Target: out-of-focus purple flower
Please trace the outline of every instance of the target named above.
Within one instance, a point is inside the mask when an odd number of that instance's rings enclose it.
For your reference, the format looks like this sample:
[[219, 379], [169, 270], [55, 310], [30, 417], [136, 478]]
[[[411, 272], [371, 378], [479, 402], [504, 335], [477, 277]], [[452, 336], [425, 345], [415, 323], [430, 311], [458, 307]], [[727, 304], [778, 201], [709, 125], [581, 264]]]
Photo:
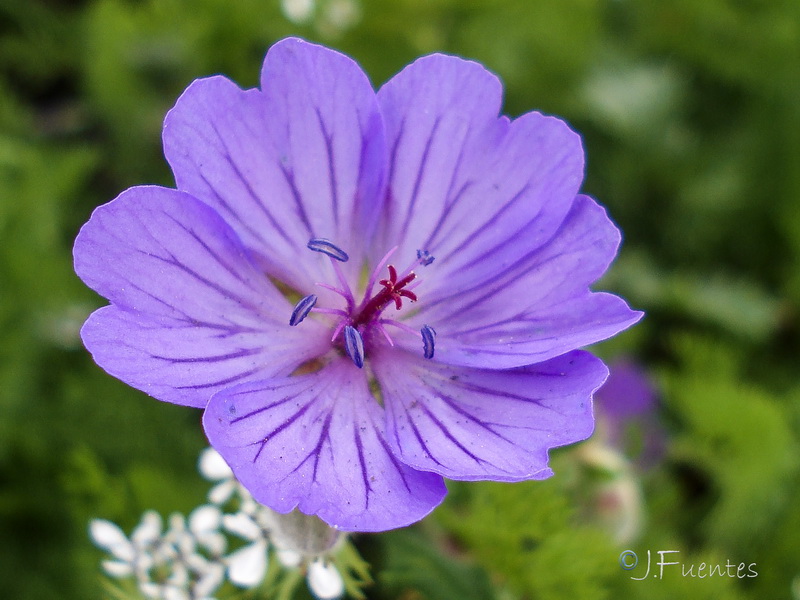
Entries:
[[194, 81], [167, 116], [162, 136], [178, 188], [133, 187], [94, 213], [75, 241], [75, 266], [82, 279], [112, 303], [91, 315], [81, 333], [96, 362], [111, 374], [161, 400], [205, 409], [204, 425], [210, 441], [257, 500], [282, 513], [297, 508], [344, 530], [379, 531], [409, 524], [425, 516], [445, 495], [444, 479], [516, 481], [549, 477], [548, 449], [587, 438], [592, 430], [591, 396], [608, 374], [600, 360], [576, 348], [610, 337], [642, 317], [617, 296], [588, 290], [615, 257], [620, 235], [599, 205], [579, 192], [584, 170], [580, 138], [562, 121], [533, 112], [512, 120], [499, 116], [502, 88], [498, 78], [476, 63], [445, 55], [423, 56], [375, 92], [356, 62], [336, 52], [293, 38], [275, 44], [265, 58], [260, 89], [243, 90], [221, 76]]
[[658, 420], [658, 392], [645, 370], [637, 363], [629, 359], [621, 359], [611, 365], [608, 379], [595, 394], [597, 418], [602, 435], [606, 438], [606, 443], [624, 452], [642, 467], [652, 466], [663, 454], [666, 442], [664, 433]]

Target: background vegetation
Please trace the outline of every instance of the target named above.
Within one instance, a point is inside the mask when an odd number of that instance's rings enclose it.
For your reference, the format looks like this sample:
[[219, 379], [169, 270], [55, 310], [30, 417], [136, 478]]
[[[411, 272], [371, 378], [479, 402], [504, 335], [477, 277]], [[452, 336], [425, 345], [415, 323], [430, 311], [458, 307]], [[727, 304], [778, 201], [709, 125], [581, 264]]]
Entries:
[[[409, 530], [355, 539], [377, 582], [365, 591], [370, 598], [424, 599], [800, 598], [799, 430], [800, 172], [800, 4], [795, 0], [366, 0], [318, 0], [309, 14], [299, 4], [275, 0], [0, 0], [0, 588], [3, 597], [35, 600], [100, 598], [99, 552], [86, 537], [89, 518], [111, 518], [129, 531], [146, 509], [187, 511], [202, 502], [207, 485], [196, 473], [196, 458], [204, 444], [198, 412], [153, 401], [101, 372], [82, 348], [76, 333], [87, 313], [104, 302], [78, 282], [71, 269], [71, 241], [93, 208], [135, 183], [173, 184], [160, 148], [160, 126], [165, 113], [191, 79], [221, 71], [243, 86], [254, 86], [266, 47], [285, 35], [298, 35], [336, 47], [358, 59], [377, 86], [420, 54], [443, 51], [477, 59], [504, 78], [507, 113], [516, 115], [534, 108], [562, 116], [583, 134], [588, 153], [586, 191], [604, 202], [626, 235], [621, 256], [602, 286], [622, 294], [648, 317], [630, 332], [596, 350], [608, 360], [625, 356], [643, 366], [659, 391], [660, 405], [647, 419], [661, 423], [666, 449], [647, 469], [631, 462], [626, 477], [642, 490], [643, 521], [626, 540], [610, 525], [631, 507], [604, 503], [600, 490], [619, 476], [588, 461], [581, 446], [556, 453], [556, 478], [536, 484], [453, 484], [451, 496], [432, 518]], [[682, 577], [679, 569], [639, 582], [617, 562], [623, 549], [634, 548], [643, 561], [646, 551], [679, 550], [683, 563], [757, 563], [758, 577]]]

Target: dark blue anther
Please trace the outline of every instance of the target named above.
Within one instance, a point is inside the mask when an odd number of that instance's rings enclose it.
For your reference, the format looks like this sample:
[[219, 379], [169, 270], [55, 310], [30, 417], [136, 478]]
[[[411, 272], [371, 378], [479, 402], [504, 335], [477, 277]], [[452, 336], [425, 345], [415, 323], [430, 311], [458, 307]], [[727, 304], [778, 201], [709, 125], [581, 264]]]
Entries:
[[357, 329], [348, 325], [344, 329], [345, 350], [357, 367], [362, 368], [364, 363], [364, 356], [363, 339]]
[[421, 330], [423, 341], [424, 358], [431, 359], [434, 355], [434, 344], [436, 332], [432, 326], [424, 325]]
[[423, 266], [429, 266], [435, 259], [435, 257], [431, 255], [429, 251], [425, 250], [421, 250], [417, 249], [417, 257], [420, 262]]
[[289, 322], [290, 326], [295, 326], [303, 321], [317, 302], [317, 296], [312, 294], [304, 297], [297, 303], [292, 312]]
[[313, 251], [320, 252], [327, 255], [332, 258], [342, 262], [347, 262], [349, 258], [348, 254], [329, 240], [322, 238], [313, 238], [307, 243], [307, 248]]

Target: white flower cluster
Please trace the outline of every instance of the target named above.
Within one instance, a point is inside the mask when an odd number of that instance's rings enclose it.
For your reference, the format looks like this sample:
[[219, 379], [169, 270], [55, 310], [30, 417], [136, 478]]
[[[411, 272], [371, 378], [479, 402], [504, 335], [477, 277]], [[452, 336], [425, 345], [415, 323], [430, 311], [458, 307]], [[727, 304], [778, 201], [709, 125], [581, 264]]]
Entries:
[[[210, 448], [201, 455], [199, 469], [202, 475], [215, 483], [208, 495], [209, 503], [196, 508], [187, 518], [175, 513], [169, 518], [166, 530], [160, 516], [152, 511], [147, 511], [129, 537], [115, 523], [97, 518], [90, 523], [90, 534], [95, 544], [109, 553], [111, 558], [103, 561], [102, 567], [109, 576], [120, 579], [134, 577], [139, 590], [147, 598], [158, 600], [214, 600], [213, 595], [226, 580], [239, 588], [252, 589], [261, 584], [267, 572], [270, 547], [281, 566], [287, 569], [304, 569], [308, 586], [313, 595], [320, 600], [334, 600], [342, 597], [345, 591], [344, 580], [334, 564], [324, 555], [309, 555], [290, 547], [284, 537], [274, 535], [280, 516], [256, 502], [245, 488], [234, 479], [232, 471], [217, 452]], [[228, 554], [229, 541], [234, 537], [245, 543]], [[226, 513], [224, 508], [236, 504], [236, 512]]]
[[281, 0], [281, 9], [287, 20], [296, 25], [305, 25], [312, 24], [323, 36], [334, 37], [353, 27], [360, 20], [361, 10], [360, 3], [356, 0]]

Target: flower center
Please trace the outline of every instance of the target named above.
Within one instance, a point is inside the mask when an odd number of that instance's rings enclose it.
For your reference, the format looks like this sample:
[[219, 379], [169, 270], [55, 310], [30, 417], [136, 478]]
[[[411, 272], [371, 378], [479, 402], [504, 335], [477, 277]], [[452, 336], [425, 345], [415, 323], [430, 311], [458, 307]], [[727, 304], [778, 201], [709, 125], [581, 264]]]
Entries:
[[[422, 338], [423, 353], [426, 358], [433, 358], [435, 330], [427, 324], [418, 332], [397, 320], [383, 317], [383, 311], [393, 304], [396, 310], [402, 309], [404, 298], [413, 303], [418, 300], [417, 294], [411, 290], [421, 283], [413, 269], [418, 266], [429, 266], [435, 259], [425, 250], [417, 250], [417, 259], [400, 275], [394, 265], [387, 265], [388, 277], [378, 280], [379, 275], [396, 248], [392, 248], [381, 260], [368, 280], [362, 302], [356, 305], [353, 293], [338, 263], [350, 260], [348, 254], [329, 240], [322, 238], [312, 238], [307, 245], [308, 249], [327, 255], [330, 259], [340, 287], [322, 283], [316, 284], [341, 296], [346, 302], [346, 309], [316, 307], [318, 297], [313, 294], [307, 295], [296, 304], [289, 319], [290, 326], [297, 326], [312, 312], [334, 315], [338, 318], [331, 340], [339, 345], [359, 368], [363, 367], [365, 355], [364, 339], [371, 340], [379, 332], [391, 346], [395, 345], [385, 327], [392, 326]], [[376, 283], [381, 287], [373, 294]]]

